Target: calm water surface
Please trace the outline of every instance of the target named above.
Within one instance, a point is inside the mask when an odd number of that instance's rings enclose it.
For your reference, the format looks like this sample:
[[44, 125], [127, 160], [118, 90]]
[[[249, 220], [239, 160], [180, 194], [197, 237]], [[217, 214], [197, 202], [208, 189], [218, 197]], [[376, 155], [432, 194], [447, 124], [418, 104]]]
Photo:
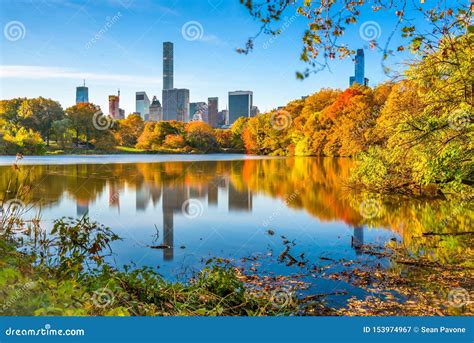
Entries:
[[[408, 233], [410, 216], [417, 216], [421, 205], [399, 200], [376, 200], [381, 204], [373, 217], [361, 212], [360, 199], [350, 195], [344, 184], [347, 180], [352, 161], [347, 159], [287, 158], [250, 158], [238, 155], [198, 156], [119, 156], [27, 158], [20, 163], [20, 170], [14, 170], [8, 157], [0, 158], [0, 191], [4, 195], [9, 181], [15, 178], [28, 178], [33, 186], [28, 200], [40, 211], [43, 222], [48, 226], [59, 217], [79, 217], [85, 215], [113, 229], [124, 240], [113, 244], [114, 260], [117, 265], [131, 264], [153, 267], [166, 278], [173, 280], [183, 280], [200, 268], [211, 257], [231, 258], [236, 264], [245, 265], [261, 275], [302, 275], [302, 280], [310, 282], [307, 292], [320, 293], [347, 291], [347, 296], [334, 296], [328, 300], [337, 304], [352, 295], [365, 295], [364, 291], [343, 282], [332, 280], [320, 273], [316, 276], [310, 272], [313, 267], [323, 268], [334, 260], [356, 260], [362, 263], [387, 265], [387, 261], [361, 252], [360, 245], [365, 244], [383, 245], [391, 239], [402, 240]], [[305, 263], [303, 267], [278, 261], [278, 257], [285, 249], [285, 239], [293, 257]], [[165, 244], [170, 249], [154, 249], [150, 247]]]

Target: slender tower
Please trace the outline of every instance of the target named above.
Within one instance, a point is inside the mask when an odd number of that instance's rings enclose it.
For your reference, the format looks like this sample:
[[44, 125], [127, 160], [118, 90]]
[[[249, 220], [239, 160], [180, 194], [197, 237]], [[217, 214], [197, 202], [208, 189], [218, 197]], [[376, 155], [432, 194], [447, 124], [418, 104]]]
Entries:
[[172, 42], [164, 42], [163, 45], [163, 90], [174, 89], [173, 81], [174, 67], [174, 55], [173, 51], [174, 47]]
[[354, 85], [352, 84], [354, 83], [358, 83], [361, 87], [362, 85], [367, 86], [369, 81], [365, 76], [365, 63], [364, 50], [362, 49], [357, 49], [357, 53], [355, 57], [355, 71], [354, 76], [350, 76], [350, 86]]

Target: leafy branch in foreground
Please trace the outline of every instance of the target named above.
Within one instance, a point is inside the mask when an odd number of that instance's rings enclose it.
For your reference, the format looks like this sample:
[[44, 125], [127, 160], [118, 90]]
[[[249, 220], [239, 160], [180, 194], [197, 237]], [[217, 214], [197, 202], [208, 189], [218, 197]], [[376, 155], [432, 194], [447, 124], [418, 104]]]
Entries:
[[[362, 13], [369, 11], [381, 14], [385, 12], [388, 16], [392, 16], [394, 23], [389, 34], [384, 42], [380, 41], [381, 27], [377, 22], [371, 29], [375, 31], [363, 36], [369, 43], [370, 47], [383, 53], [383, 61], [396, 53], [408, 50], [426, 53], [436, 51], [441, 38], [447, 35], [456, 35], [467, 32], [470, 24], [474, 5], [467, 2], [423, 1], [362, 0], [358, 1], [348, 0], [299, 1], [293, 0], [239, 0], [247, 8], [251, 16], [260, 23], [260, 28], [256, 35], [248, 39], [244, 48], [236, 49], [240, 53], [247, 54], [253, 50], [256, 39], [263, 34], [274, 36], [281, 34], [282, 30], [279, 25], [286, 12], [290, 12], [305, 18], [308, 26], [301, 39], [303, 47], [300, 59], [311, 66], [304, 71], [297, 73], [297, 77], [302, 79], [317, 71], [329, 66], [329, 61], [338, 58], [342, 59], [355, 55], [355, 49], [344, 39], [344, 35], [360, 23]], [[398, 34], [406, 42], [396, 47], [391, 47], [392, 39]], [[413, 17], [424, 18], [423, 25], [414, 22]], [[384, 64], [386, 72], [390, 71]], [[384, 23], [388, 22], [385, 17]], [[389, 25], [384, 24], [384, 28]]]

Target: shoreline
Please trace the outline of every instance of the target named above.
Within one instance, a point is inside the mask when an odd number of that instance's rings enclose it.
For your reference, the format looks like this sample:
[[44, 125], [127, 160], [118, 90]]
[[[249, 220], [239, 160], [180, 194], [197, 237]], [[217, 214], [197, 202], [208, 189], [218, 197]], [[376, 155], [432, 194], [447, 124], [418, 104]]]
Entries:
[[[101, 154], [83, 155], [79, 154], [63, 155], [35, 155], [25, 156], [16, 164], [21, 165], [62, 165], [85, 164], [119, 164], [142, 163], [182, 162], [200, 162], [223, 161], [230, 161], [254, 159], [253, 160], [287, 158], [285, 157], [252, 155], [233, 153], [192, 154], [125, 154]], [[15, 164], [16, 156], [10, 155], [0, 156], [0, 166], [11, 166]]]

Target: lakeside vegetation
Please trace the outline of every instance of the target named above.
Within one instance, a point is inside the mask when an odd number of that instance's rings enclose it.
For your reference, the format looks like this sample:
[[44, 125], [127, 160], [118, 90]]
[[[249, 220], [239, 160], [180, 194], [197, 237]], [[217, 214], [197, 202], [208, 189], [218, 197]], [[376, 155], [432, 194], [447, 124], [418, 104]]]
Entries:
[[[0, 219], [0, 258], [0, 294], [5, 300], [4, 314], [19, 315], [311, 315], [470, 315], [474, 309], [463, 297], [465, 293], [455, 293], [458, 288], [472, 293], [474, 260], [472, 224], [474, 213], [470, 199], [455, 194], [430, 199], [401, 196], [375, 196], [345, 189], [344, 182], [350, 175], [351, 159], [290, 158], [234, 161], [149, 163], [102, 165], [69, 165], [1, 167], [0, 192], [9, 197], [3, 200], [17, 199], [25, 205], [16, 209], [13, 205]], [[126, 267], [114, 265], [111, 246], [120, 238], [111, 230], [85, 218], [55, 220], [53, 231], [46, 231], [39, 218], [31, 217], [36, 206], [45, 208], [53, 206], [66, 194], [74, 200], [89, 204], [106, 197], [109, 189], [142, 189], [147, 183], [151, 187], [180, 187], [184, 181], [192, 193], [220, 183], [227, 179], [236, 190], [262, 194], [285, 201], [287, 207], [303, 210], [322, 223], [340, 222], [352, 227], [386, 228], [396, 233], [400, 240], [390, 241], [387, 246], [361, 245], [356, 250], [364, 257], [352, 260], [331, 258], [323, 255], [321, 260], [300, 257], [300, 253], [305, 253], [291, 235], [286, 235], [284, 243], [272, 222], [260, 232], [273, 242], [276, 251], [270, 257], [264, 248], [261, 256], [249, 255], [250, 262], [286, 265], [292, 255], [298, 261], [290, 267], [295, 276], [271, 276], [241, 262], [237, 256], [235, 260], [211, 259], [194, 277], [178, 282], [171, 282], [150, 268]], [[354, 297], [340, 307], [327, 306], [322, 288], [315, 294], [302, 294], [306, 286], [300, 276], [309, 274], [317, 284], [319, 278], [337, 280], [371, 292], [371, 297]], [[375, 202], [374, 214], [361, 212], [361, 204], [371, 199]], [[379, 263], [369, 263], [372, 256]], [[461, 300], [452, 300], [452, 293]]]
[[[289, 314], [290, 308], [278, 308], [272, 304], [272, 292], [262, 292], [258, 295], [246, 288], [234, 270], [221, 265], [216, 261], [212, 261], [188, 283], [170, 283], [150, 268], [133, 269], [127, 266], [121, 272], [103, 260], [111, 253], [109, 243], [119, 239], [110, 229], [89, 221], [87, 217], [79, 219], [56, 219], [52, 232], [47, 235], [38, 224], [21, 222], [19, 218], [10, 217], [9, 225], [5, 227], [0, 239], [0, 294], [5, 301], [0, 309], [0, 315], [29, 316], [95, 316], [99, 315], [116, 316], [163, 316], [230, 315], [237, 316]], [[20, 230], [24, 233], [28, 230], [28, 235], [17, 235]]]
[[[247, 270], [235, 267], [230, 260], [211, 259], [203, 269], [187, 282], [169, 282], [151, 268], [137, 268], [126, 266], [119, 270], [105, 260], [111, 252], [109, 243], [120, 238], [110, 230], [84, 217], [80, 219], [60, 219], [55, 221], [54, 228], [48, 235], [37, 222], [26, 223], [16, 218], [10, 222], [11, 226], [1, 234], [0, 247], [0, 293], [5, 300], [0, 309], [0, 315], [47, 316], [254, 316], [301, 315], [474, 315], [467, 291], [472, 287], [472, 267], [452, 263], [442, 264], [414, 257], [394, 245], [392, 249], [375, 249], [369, 246], [362, 247], [366, 254], [374, 254], [380, 258], [390, 258], [392, 266], [387, 269], [366, 266], [354, 261], [334, 261], [327, 268], [336, 267], [343, 264], [352, 266], [350, 272], [329, 272], [328, 277], [350, 283], [371, 291], [372, 295], [362, 299], [351, 297], [345, 306], [338, 308], [328, 307], [324, 302], [324, 294], [299, 297], [291, 289], [295, 289], [295, 279], [280, 277], [274, 279], [256, 275]], [[396, 294], [406, 297], [402, 302]]]

